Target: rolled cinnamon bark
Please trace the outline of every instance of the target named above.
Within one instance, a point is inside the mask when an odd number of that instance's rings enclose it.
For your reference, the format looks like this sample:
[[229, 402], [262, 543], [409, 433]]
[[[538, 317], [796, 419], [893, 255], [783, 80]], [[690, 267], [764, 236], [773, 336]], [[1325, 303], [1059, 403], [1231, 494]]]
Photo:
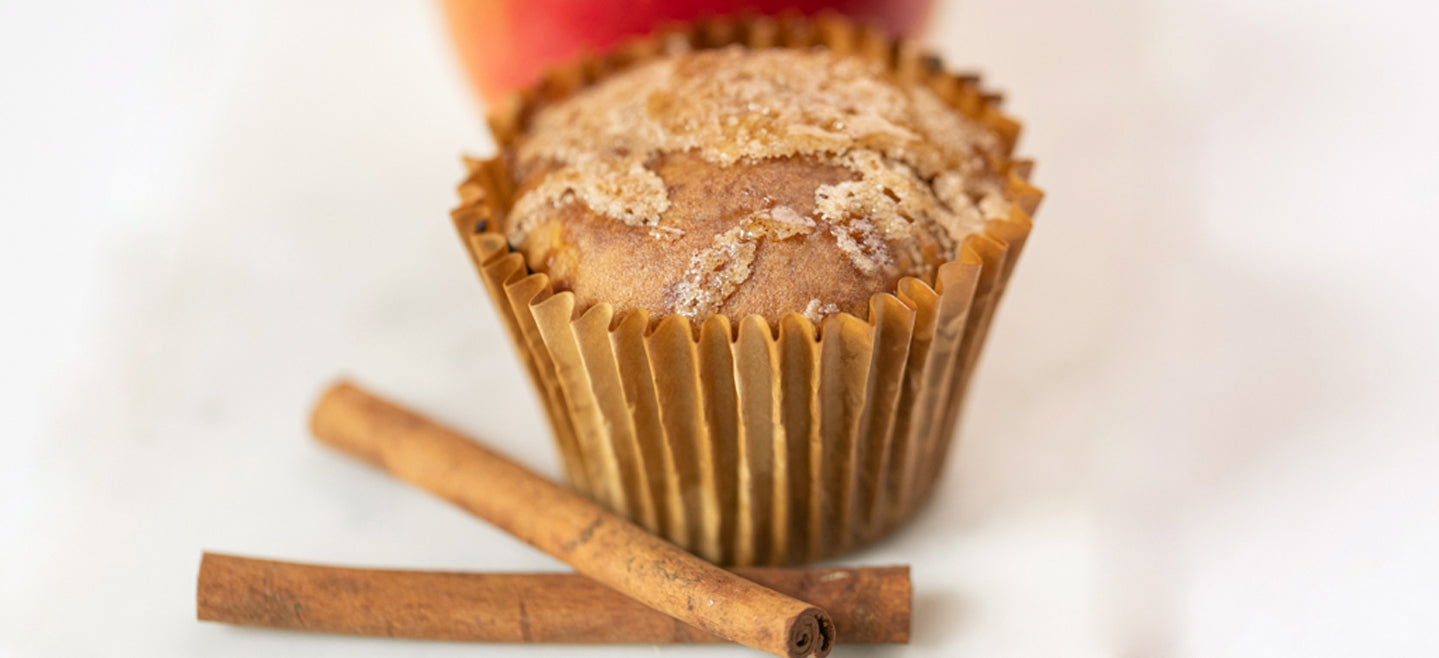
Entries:
[[451, 502], [573, 567], [576, 571], [658, 611], [730, 641], [788, 658], [828, 655], [835, 642], [835, 627], [824, 610], [757, 584], [696, 557], [451, 430], [345, 382], [335, 384], [318, 403], [310, 427], [316, 437], [335, 448], [385, 469], [389, 473]]
[[[247, 626], [382, 637], [480, 642], [618, 644], [712, 643], [724, 640], [640, 604], [579, 574], [468, 573], [362, 569], [292, 563], [207, 553], [202, 558], [197, 589], [197, 617], [202, 620]], [[910, 587], [908, 567], [869, 568], [755, 568], [735, 570], [741, 577], [825, 608], [848, 643], [905, 643], [909, 637]]]

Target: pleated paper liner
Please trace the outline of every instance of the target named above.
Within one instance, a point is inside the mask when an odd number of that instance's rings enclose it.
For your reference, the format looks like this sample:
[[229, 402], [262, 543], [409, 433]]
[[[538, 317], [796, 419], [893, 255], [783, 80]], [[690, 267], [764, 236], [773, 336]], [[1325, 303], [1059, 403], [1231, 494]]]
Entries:
[[[847, 314], [832, 315], [819, 327], [795, 313], [773, 326], [757, 315], [734, 322], [720, 315], [695, 326], [684, 316], [652, 317], [644, 311], [618, 313], [607, 303], [579, 309], [571, 292], [555, 292], [547, 275], [529, 271], [522, 256], [511, 250], [497, 224], [512, 202], [511, 176], [502, 159], [472, 160], [453, 219], [544, 403], [568, 477], [574, 488], [705, 558], [723, 564], [791, 564], [832, 557], [879, 538], [910, 518], [932, 491], [949, 447], [959, 410], [994, 311], [1026, 238], [1042, 192], [1027, 183], [1031, 163], [1004, 161], [1012, 212], [964, 240], [958, 260], [939, 267], [934, 282], [905, 277], [894, 292], [873, 295], [866, 320]], [[631, 42], [609, 54], [557, 69], [490, 119], [501, 148], [513, 141], [537, 107], [561, 99], [619, 69], [668, 52], [742, 44], [752, 48], [822, 46], [878, 59], [907, 81], [928, 84], [943, 100], [1002, 135], [1006, 155], [1012, 150], [1020, 125], [999, 113], [997, 97], [980, 92], [977, 77], [950, 75], [909, 41], [891, 41], [880, 33], [832, 16], [811, 20], [754, 18], [706, 21]]]

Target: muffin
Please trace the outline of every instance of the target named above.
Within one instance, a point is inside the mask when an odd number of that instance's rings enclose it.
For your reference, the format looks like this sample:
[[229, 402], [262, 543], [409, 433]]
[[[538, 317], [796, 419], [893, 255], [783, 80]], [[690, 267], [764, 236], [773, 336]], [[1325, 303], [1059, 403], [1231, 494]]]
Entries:
[[1030, 166], [1009, 157], [1019, 125], [997, 113], [997, 98], [979, 93], [974, 79], [950, 76], [914, 49], [831, 17], [817, 22], [752, 20], [707, 22], [631, 43], [609, 56], [556, 71], [492, 119], [500, 152], [491, 160], [473, 162], [454, 219], [543, 398], [572, 485], [651, 530], [711, 560], [724, 564], [795, 563], [836, 555], [883, 535], [913, 514], [933, 486], [950, 439], [963, 393], [994, 308], [1025, 237], [1040, 193], [1025, 182]]

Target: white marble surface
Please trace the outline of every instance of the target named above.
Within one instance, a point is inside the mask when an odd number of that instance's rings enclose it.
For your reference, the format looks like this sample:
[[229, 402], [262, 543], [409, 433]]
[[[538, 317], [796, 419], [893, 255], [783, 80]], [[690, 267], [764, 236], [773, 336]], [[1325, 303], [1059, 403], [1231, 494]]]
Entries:
[[[1431, 3], [1023, 1], [946, 5], [930, 38], [954, 63], [986, 71], [1030, 125], [1021, 148], [1039, 159], [1038, 181], [1051, 193], [985, 357], [959, 448], [934, 506], [898, 535], [848, 561], [913, 564], [917, 584], [914, 645], [867, 652], [895, 656], [1415, 656], [1439, 654], [1439, 349], [1436, 195], [1436, 11]], [[0, 5], [0, 199], [6, 230], [0, 246], [5, 315], [0, 341], [5, 449], [0, 455], [0, 656], [734, 656], [743, 649], [478, 647], [242, 630], [194, 622], [193, 585], [201, 549], [357, 565], [481, 570], [560, 569], [560, 565], [451, 508], [319, 448], [304, 433], [305, 412], [323, 383], [343, 372], [490, 440], [544, 473], [558, 473], [536, 405], [446, 221], [461, 152], [488, 147], [432, 6], [425, 3], [15, 3]]]

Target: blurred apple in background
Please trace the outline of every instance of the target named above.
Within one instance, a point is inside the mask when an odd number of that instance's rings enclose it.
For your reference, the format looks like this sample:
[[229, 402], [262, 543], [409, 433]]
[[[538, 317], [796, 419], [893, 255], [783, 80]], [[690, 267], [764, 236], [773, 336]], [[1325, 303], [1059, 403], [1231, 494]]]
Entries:
[[668, 1], [644, 0], [443, 0], [447, 22], [469, 77], [487, 103], [491, 103], [509, 91], [530, 84], [549, 66], [568, 60], [584, 52], [598, 53], [629, 36], [643, 34], [668, 21], [686, 21], [706, 16], [732, 14], [747, 11], [773, 15], [788, 10], [808, 15], [824, 10], [834, 10], [857, 21], [875, 24], [898, 36], [918, 35], [929, 15], [932, 0], [676, 0]]

